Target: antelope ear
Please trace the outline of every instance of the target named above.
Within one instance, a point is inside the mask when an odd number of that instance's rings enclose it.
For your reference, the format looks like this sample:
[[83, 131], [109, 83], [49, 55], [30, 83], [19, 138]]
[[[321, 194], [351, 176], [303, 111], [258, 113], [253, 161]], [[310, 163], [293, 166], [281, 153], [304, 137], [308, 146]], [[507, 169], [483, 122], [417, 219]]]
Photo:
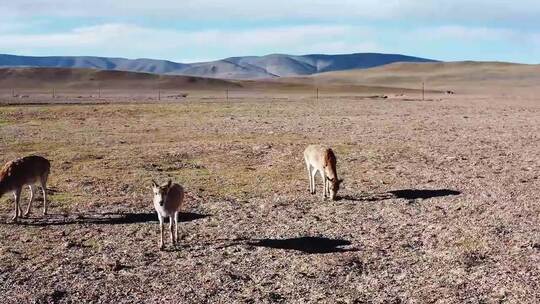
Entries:
[[158, 186], [157, 182], [153, 179], [152, 180], [152, 186], [153, 188], [157, 188]]
[[172, 180], [170, 179], [169, 179], [167, 184], [167, 188], [170, 188], [172, 184]]

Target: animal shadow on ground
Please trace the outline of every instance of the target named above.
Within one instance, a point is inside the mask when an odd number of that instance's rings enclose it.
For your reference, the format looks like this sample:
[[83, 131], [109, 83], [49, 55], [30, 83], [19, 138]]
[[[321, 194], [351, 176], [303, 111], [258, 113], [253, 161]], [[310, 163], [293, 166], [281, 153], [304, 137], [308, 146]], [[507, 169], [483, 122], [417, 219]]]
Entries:
[[[60, 225], [83, 224], [106, 224], [111, 225], [128, 224], [152, 222], [158, 222], [157, 216], [155, 212], [149, 212], [147, 213], [108, 213], [86, 214], [78, 214], [70, 217], [66, 216], [42, 217], [28, 219], [24, 219], [19, 224], [30, 226], [51, 226]], [[189, 213], [180, 213], [179, 222], [188, 222], [208, 217], [210, 215], [187, 212]]]
[[401, 198], [410, 200], [421, 199], [426, 199], [430, 198], [458, 195], [462, 193], [459, 191], [447, 189], [435, 189], [431, 190], [423, 189], [404, 189], [402, 190], [394, 190], [389, 192], [397, 198]]
[[376, 201], [380, 201], [389, 199], [393, 198], [393, 195], [389, 193], [377, 193], [373, 194], [362, 194], [348, 195], [338, 196], [337, 199], [340, 200], [361, 201], [371, 202]]
[[303, 252], [309, 254], [316, 254], [335, 253], [353, 251], [358, 251], [358, 249], [352, 248], [353, 249], [340, 248], [340, 246], [344, 246], [351, 245], [351, 242], [343, 239], [331, 239], [324, 237], [307, 237], [303, 237], [284, 239], [262, 239], [255, 241], [250, 241], [245, 244], [258, 247], [264, 247], [277, 249], [294, 250]]
[[383, 193], [367, 194], [346, 195], [338, 197], [339, 200], [362, 201], [369, 201], [367, 202], [380, 201], [395, 198], [400, 198], [409, 200], [424, 199], [432, 198], [437, 197], [441, 197], [461, 194], [461, 192], [459, 191], [447, 189], [404, 189], [400, 190], [394, 190]]

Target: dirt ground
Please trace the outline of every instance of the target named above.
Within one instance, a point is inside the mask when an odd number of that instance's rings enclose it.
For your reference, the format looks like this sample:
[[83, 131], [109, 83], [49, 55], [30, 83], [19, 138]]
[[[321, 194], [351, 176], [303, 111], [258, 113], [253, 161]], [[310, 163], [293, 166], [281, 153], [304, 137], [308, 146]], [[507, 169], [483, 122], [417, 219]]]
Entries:
[[[11, 223], [13, 200], [11, 194], [0, 198], [0, 303], [490, 303], [539, 303], [540, 295], [540, 100], [515, 97], [443, 96], [424, 101], [412, 99], [365, 99], [327, 96], [317, 101], [306, 99], [233, 98], [229, 102], [190, 98], [173, 103], [104, 105], [45, 105], [0, 107], [0, 162], [28, 154], [39, 154], [51, 159], [50, 194], [50, 215], [41, 217], [41, 195], [36, 198], [33, 215], [17, 224]], [[173, 248], [166, 237], [167, 250], [158, 251], [158, 225], [151, 201], [150, 179], [164, 181], [170, 177], [188, 190], [185, 210], [182, 215], [180, 246]], [[322, 143], [334, 148], [338, 158], [338, 174], [345, 180], [338, 201], [322, 201], [320, 179], [316, 196], [310, 195], [302, 155], [306, 144]]]

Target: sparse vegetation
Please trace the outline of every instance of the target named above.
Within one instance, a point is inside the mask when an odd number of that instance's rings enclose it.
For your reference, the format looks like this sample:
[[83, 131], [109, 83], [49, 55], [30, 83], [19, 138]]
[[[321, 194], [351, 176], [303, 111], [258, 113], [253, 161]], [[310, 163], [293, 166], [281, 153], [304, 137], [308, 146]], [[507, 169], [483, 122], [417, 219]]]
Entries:
[[[259, 302], [428, 303], [530, 302], [540, 296], [540, 237], [539, 122], [540, 106], [531, 100], [492, 98], [442, 99], [436, 102], [339, 98], [271, 100], [257, 96], [224, 102], [198, 99], [190, 94], [186, 103], [140, 104], [11, 106], [0, 108], [0, 162], [31, 153], [44, 155], [53, 162], [49, 183], [51, 196], [50, 217], [23, 219], [21, 226], [7, 223], [12, 211], [12, 197], [6, 196], [0, 200], [0, 288], [5, 302], [49, 301], [60, 302]], [[180, 246], [173, 252], [156, 251], [158, 230], [151, 200], [150, 179], [164, 180], [169, 177], [185, 186], [187, 192], [185, 213], [180, 220]], [[337, 155], [339, 176], [345, 179], [339, 194], [343, 200], [321, 202], [320, 196], [309, 195], [302, 151], [311, 143], [323, 143], [333, 147]], [[169, 293], [161, 293], [167, 281]], [[427, 191], [447, 188], [454, 191]]]

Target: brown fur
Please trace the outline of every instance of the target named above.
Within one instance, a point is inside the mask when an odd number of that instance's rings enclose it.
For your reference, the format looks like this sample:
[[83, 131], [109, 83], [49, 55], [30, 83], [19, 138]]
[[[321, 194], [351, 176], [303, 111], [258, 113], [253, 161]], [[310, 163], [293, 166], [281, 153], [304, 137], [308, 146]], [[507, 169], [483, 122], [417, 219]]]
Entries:
[[31, 155], [13, 160], [5, 164], [0, 172], [0, 196], [10, 191], [12, 191], [29, 184], [39, 182], [39, 177], [47, 176], [50, 172], [50, 162], [46, 159], [40, 156]]
[[319, 145], [309, 145], [304, 152], [304, 158], [308, 172], [309, 186], [310, 193], [315, 194], [315, 176], [318, 172], [323, 179], [323, 198], [326, 198], [329, 193], [332, 199], [336, 199], [336, 195], [342, 180], [338, 179], [337, 170], [337, 162], [336, 157], [332, 149]]
[[31, 193], [30, 201], [27, 209], [26, 214], [30, 212], [33, 195], [32, 184], [40, 183], [42, 187], [44, 202], [44, 215], [47, 211], [46, 194], [46, 184], [50, 170], [50, 162], [46, 159], [40, 156], [31, 155], [10, 161], [4, 165], [0, 171], [0, 196], [11, 191], [15, 194], [15, 215], [13, 219], [17, 220], [20, 212], [22, 214], [19, 202], [20, 198], [20, 194], [23, 186], [30, 185]]
[[337, 181], [337, 175], [336, 164], [337, 162], [336, 157], [332, 149], [329, 148], [325, 150], [324, 157], [324, 164], [326, 171], [325, 169], [327, 176], [331, 179], [336, 179]]
[[[169, 180], [167, 183], [160, 186], [156, 181], [152, 181], [152, 187], [154, 195], [153, 203], [158, 216], [158, 219], [160, 223], [160, 249], [164, 248], [163, 236], [164, 232], [163, 228], [164, 224], [164, 218], [169, 218], [170, 226], [169, 225], [170, 231], [171, 241], [174, 246], [178, 241], [178, 227], [179, 215], [184, 198], [184, 190], [182, 186]], [[173, 222], [174, 224], [174, 233], [173, 230]]]

